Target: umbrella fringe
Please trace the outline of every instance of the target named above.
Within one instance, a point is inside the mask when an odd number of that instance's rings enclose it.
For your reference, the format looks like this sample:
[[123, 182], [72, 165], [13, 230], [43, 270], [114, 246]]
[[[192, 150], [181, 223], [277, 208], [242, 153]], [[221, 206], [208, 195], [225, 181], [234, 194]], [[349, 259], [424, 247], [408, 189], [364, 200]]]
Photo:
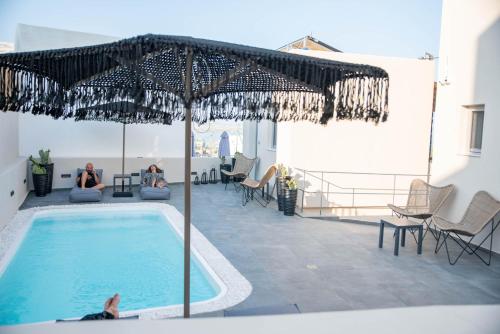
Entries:
[[[38, 52], [38, 59], [28, 53], [12, 54], [8, 61], [0, 57], [0, 109], [46, 115], [56, 118], [74, 118], [80, 120], [111, 121], [133, 123], [152, 123], [171, 124], [173, 120], [184, 120], [185, 96], [182, 86], [169, 91], [153, 80], [139, 76], [138, 60], [161, 48], [166, 52], [152, 57], [165, 57], [179, 53], [178, 71], [184, 74], [185, 66], [182, 56], [185, 52], [185, 44], [164, 43], [159, 39], [146, 39], [141, 43], [129, 43], [122, 41], [102, 46], [68, 49], [62, 58], [60, 50]], [[249, 67], [242, 67], [239, 77], [230, 82], [230, 73], [209, 73], [208, 87], [213, 90], [204, 96], [195, 92], [192, 104], [192, 120], [199, 124], [216, 120], [235, 120], [308, 121], [325, 124], [332, 119], [345, 120], [386, 121], [388, 114], [389, 78], [383, 70], [363, 65], [358, 66], [340, 63], [338, 67], [324, 66], [309, 66], [312, 60], [290, 60], [278, 54], [256, 61], [257, 71], [244, 74]], [[223, 48], [217, 50], [207, 47], [197, 47], [195, 61], [196, 70], [207, 69], [210, 65], [200, 63], [205, 54], [207, 61], [217, 61], [207, 56], [217, 51], [237, 66], [239, 57], [244, 58], [241, 54], [233, 55]], [[129, 101], [149, 109], [126, 114], [90, 107], [118, 101]], [[116, 58], [134, 59], [127, 73], [133, 73], [131, 81], [121, 82], [118, 72], [109, 72], [117, 63]], [[106, 73], [96, 85], [91, 79], [79, 84], [80, 78], [91, 78], [93, 73]], [[195, 89], [201, 90], [204, 78], [197, 71]], [[214, 81], [216, 77], [227, 82], [218, 88]], [[265, 73], [270, 81], [262, 85], [260, 75]], [[153, 66], [145, 59], [142, 66]], [[154, 67], [142, 67], [150, 71], [154, 71]], [[263, 89], [253, 89], [260, 85]]]

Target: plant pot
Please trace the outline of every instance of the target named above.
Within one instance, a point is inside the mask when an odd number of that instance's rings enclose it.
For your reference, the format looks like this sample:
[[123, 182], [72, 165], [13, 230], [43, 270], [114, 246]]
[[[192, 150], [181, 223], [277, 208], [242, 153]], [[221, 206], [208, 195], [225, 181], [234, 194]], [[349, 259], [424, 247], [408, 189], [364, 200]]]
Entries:
[[284, 211], [284, 215], [289, 216], [293, 216], [295, 213], [296, 204], [297, 196], [297, 189], [292, 190], [286, 187], [283, 191], [284, 201], [283, 199]]
[[227, 184], [229, 181], [229, 177], [221, 172], [223, 171], [221, 170], [231, 171], [231, 165], [229, 164], [220, 164], [220, 175], [221, 181], [223, 184]]
[[278, 207], [279, 211], [283, 211], [284, 209], [284, 189], [288, 187], [287, 186], [286, 182], [292, 178], [289, 176], [283, 177], [279, 176], [276, 181], [277, 185], [277, 195]]
[[49, 177], [48, 174], [33, 174], [33, 182], [35, 194], [36, 196], [41, 197], [45, 196], [47, 193], [47, 185]]
[[54, 163], [49, 163], [51, 164], [46, 164], [42, 165], [46, 170], [47, 171], [48, 179], [46, 187], [46, 193], [51, 193], [52, 189], [53, 177]]

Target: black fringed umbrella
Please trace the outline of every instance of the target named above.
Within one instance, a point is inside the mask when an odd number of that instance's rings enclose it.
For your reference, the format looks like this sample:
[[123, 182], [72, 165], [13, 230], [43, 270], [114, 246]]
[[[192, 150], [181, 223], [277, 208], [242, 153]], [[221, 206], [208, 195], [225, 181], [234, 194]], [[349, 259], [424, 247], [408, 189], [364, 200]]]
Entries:
[[93, 46], [0, 55], [0, 109], [49, 115], [55, 118], [68, 118], [104, 120], [119, 118], [116, 112], [88, 109], [93, 106], [126, 100], [157, 111], [146, 116], [139, 112], [128, 117], [130, 121], [167, 124], [173, 120], [185, 120], [185, 148], [184, 271], [184, 316], [189, 317], [190, 264], [191, 170], [191, 121], [202, 123], [216, 119], [292, 121], [306, 120], [326, 124], [331, 118], [380, 122], [386, 120], [388, 113], [388, 74], [378, 67], [325, 60], [258, 48], [187, 37], [146, 35], [111, 43]]

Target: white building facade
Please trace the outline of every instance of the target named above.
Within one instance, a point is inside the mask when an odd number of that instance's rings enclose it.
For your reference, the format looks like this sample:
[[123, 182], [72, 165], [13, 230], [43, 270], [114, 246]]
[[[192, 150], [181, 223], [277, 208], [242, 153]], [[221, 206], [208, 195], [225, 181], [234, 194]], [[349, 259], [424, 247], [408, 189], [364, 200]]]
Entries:
[[389, 214], [386, 203], [404, 204], [411, 179], [418, 177], [427, 180], [429, 164], [430, 133], [432, 116], [434, 81], [434, 60], [410, 59], [343, 53], [337, 52], [294, 49], [290, 51], [313, 57], [371, 65], [381, 67], [387, 71], [390, 79], [389, 98], [389, 117], [387, 121], [376, 124], [359, 121], [331, 121], [325, 126], [320, 126], [306, 122], [289, 122], [279, 123], [275, 128], [271, 122], [263, 122], [258, 125], [250, 123], [245, 125], [246, 132], [257, 138], [245, 141], [244, 152], [251, 156], [258, 155], [259, 161], [256, 170], [257, 178], [261, 177], [269, 165], [276, 162], [281, 163], [290, 168], [302, 187], [306, 189], [304, 196], [299, 192], [299, 213], [304, 208], [304, 215], [317, 215], [352, 216]]
[[[496, 198], [500, 200], [500, 133], [498, 129], [500, 122], [500, 1], [496, 0], [466, 1], [444, 0], [442, 14], [439, 70], [433, 142], [432, 182], [441, 185], [451, 183], [455, 184], [456, 190], [452, 197], [444, 206], [441, 215], [454, 221], [459, 221], [476, 191], [486, 190]], [[500, 233], [496, 232], [493, 249], [500, 253]]]

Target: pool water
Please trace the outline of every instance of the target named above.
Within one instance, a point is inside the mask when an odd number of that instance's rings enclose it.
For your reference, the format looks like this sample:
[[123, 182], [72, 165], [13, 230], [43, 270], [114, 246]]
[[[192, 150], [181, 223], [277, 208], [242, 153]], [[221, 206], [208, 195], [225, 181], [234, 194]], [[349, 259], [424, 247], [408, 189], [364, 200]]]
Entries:
[[[45, 214], [36, 218], [14, 257], [0, 278], [0, 325], [9, 325], [78, 317], [102, 311], [104, 300], [118, 291], [121, 296], [120, 311], [127, 311], [183, 304], [183, 248], [181, 238], [160, 212], [150, 211], [102, 211], [90, 210], [86, 212]], [[191, 303], [215, 298], [221, 290], [197, 259], [192, 254], [191, 279]]]

